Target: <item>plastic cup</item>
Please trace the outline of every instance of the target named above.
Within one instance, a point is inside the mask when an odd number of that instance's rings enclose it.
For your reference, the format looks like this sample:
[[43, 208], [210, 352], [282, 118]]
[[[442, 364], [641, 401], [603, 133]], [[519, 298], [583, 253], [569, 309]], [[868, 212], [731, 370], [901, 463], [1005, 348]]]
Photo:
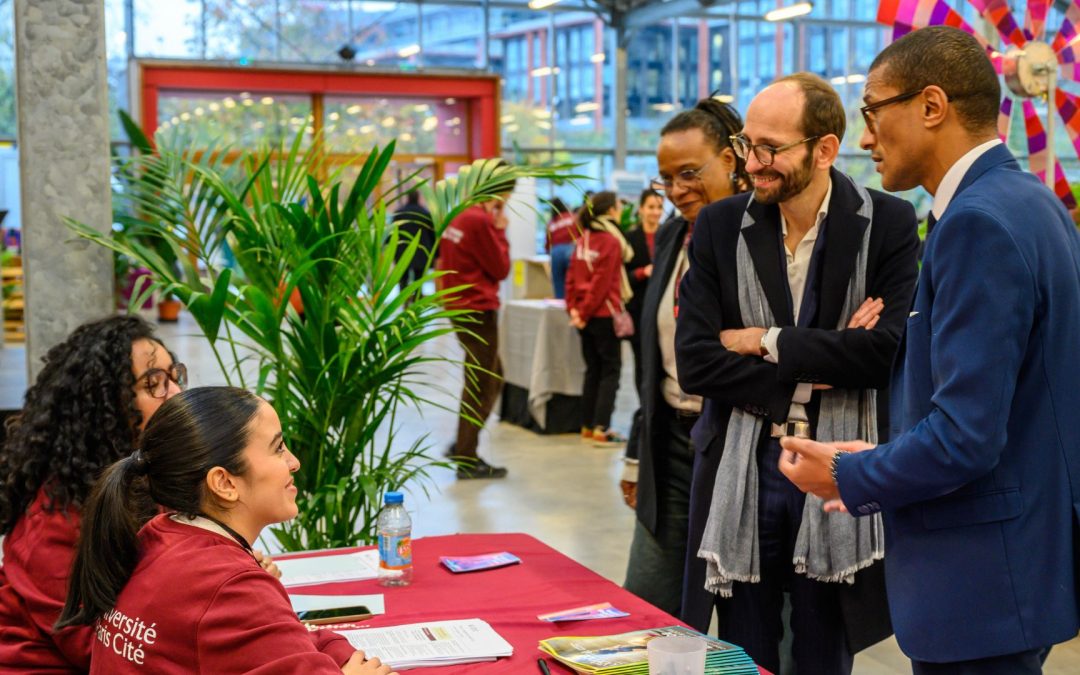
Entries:
[[704, 675], [706, 650], [706, 642], [694, 637], [669, 636], [654, 638], [647, 643], [648, 662], [650, 675]]

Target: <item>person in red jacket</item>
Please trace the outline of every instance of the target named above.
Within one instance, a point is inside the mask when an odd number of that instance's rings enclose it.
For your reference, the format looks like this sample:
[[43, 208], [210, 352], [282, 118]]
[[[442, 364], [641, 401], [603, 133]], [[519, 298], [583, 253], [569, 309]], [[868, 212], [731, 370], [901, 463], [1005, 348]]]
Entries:
[[633, 251], [624, 238], [616, 223], [623, 206], [614, 192], [601, 192], [594, 195], [582, 210], [580, 217], [582, 234], [575, 248], [566, 280], [566, 302], [572, 325], [579, 329], [583, 355], [586, 365], [583, 388], [583, 413], [582, 436], [600, 446], [610, 446], [625, 443], [625, 438], [610, 428], [621, 369], [621, 342], [614, 330], [613, 315], [625, 311], [625, 302], [632, 296], [624, 266], [633, 256]]
[[577, 219], [573, 211], [559, 198], [555, 197], [551, 201], [552, 216], [547, 226], [546, 249], [550, 255], [551, 272], [554, 297], [559, 300], [565, 298], [565, 278], [577, 237]]
[[3, 565], [0, 569], [0, 673], [52, 672], [85, 672], [89, 666], [92, 630], [82, 626], [51, 632], [63, 604], [83, 506], [93, 482], [103, 468], [132, 452], [139, 430], [163, 401], [179, 392], [186, 381], [186, 370], [154, 335], [154, 327], [135, 316], [118, 316], [83, 325], [47, 353], [44, 366], [33, 386], [27, 390], [23, 410], [8, 421], [6, 441], [0, 455], [0, 534], [4, 534]]
[[[292, 477], [300, 464], [284, 444], [280, 420], [271, 406], [246, 390], [229, 387], [202, 387], [183, 392], [165, 402], [145, 427], [138, 450], [110, 466], [95, 486], [86, 507], [65, 605], [56, 626], [59, 631], [71, 626], [92, 626], [94, 634], [90, 672], [114, 675], [129, 673], [277, 673], [390, 675], [390, 668], [353, 650], [345, 638], [330, 631], [309, 631], [298, 619], [280, 582], [260, 566], [251, 546], [265, 527], [297, 516], [296, 489]], [[156, 503], [169, 511], [146, 519]]]
[[[447, 303], [451, 309], [468, 310], [469, 314], [453, 320], [457, 337], [464, 350], [465, 372], [456, 440], [447, 453], [450, 457], [463, 460], [457, 471], [458, 479], [501, 478], [507, 474], [506, 468], [493, 466], [478, 457], [477, 450], [480, 431], [501, 391], [502, 369], [498, 351], [499, 284], [508, 276], [510, 269], [509, 244], [506, 235], [505, 201], [513, 190], [514, 181], [509, 179], [497, 197], [466, 209], [445, 228], [440, 242], [437, 269], [446, 273], [438, 280], [442, 288], [464, 287]], [[480, 420], [481, 426], [474, 424], [469, 418]]]

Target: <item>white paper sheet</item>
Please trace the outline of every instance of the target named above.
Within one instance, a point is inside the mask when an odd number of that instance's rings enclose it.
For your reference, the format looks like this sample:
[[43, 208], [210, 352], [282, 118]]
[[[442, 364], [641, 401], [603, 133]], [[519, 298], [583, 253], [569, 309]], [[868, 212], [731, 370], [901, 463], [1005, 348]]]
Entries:
[[354, 648], [363, 650], [368, 657], [376, 656], [395, 669], [446, 665], [494, 660], [499, 657], [507, 657], [513, 653], [513, 647], [493, 630], [490, 625], [479, 619], [436, 621], [398, 626], [336, 631], [345, 636]]
[[378, 577], [378, 551], [373, 549], [360, 552], [281, 560], [274, 560], [282, 573], [281, 582], [286, 588], [303, 585], [374, 579]]
[[290, 600], [294, 611], [299, 612], [342, 608], [357, 606], [366, 606], [373, 615], [385, 614], [384, 598], [383, 594], [363, 595], [298, 595], [289, 594]]

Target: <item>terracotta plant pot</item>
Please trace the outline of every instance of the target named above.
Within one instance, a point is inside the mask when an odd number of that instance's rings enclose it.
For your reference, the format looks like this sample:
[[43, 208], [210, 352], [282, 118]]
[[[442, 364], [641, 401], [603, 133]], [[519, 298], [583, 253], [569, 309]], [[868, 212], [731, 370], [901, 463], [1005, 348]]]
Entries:
[[182, 304], [179, 300], [171, 299], [166, 299], [158, 302], [158, 320], [162, 322], [177, 322]]

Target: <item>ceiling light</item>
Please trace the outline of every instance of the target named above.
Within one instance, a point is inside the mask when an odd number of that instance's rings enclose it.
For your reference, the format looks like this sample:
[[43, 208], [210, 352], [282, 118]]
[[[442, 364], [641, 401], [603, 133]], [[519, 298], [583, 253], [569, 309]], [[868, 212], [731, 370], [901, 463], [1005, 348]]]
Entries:
[[576, 105], [574, 109], [576, 113], [580, 113], [591, 112], [599, 110], [601, 104], [594, 102], [587, 102]]
[[560, 69], [557, 67], [545, 66], [533, 69], [530, 74], [534, 77], [544, 77], [559, 73]]
[[852, 74], [845, 76], [837, 76], [830, 79], [830, 83], [834, 85], [853, 84], [864, 82], [866, 78], [864, 74]]
[[671, 103], [660, 103], [658, 104], [654, 104], [650, 107], [654, 110], [658, 112], [664, 112], [664, 113], [673, 111], [675, 108], [675, 104]]
[[711, 97], [715, 100], [721, 103], [727, 103], [729, 104], [734, 102], [734, 96], [730, 94], [721, 94]]
[[579, 116], [571, 119], [569, 123], [574, 126], [581, 126], [590, 124], [593, 120], [587, 116]]
[[594, 63], [602, 63], [606, 60], [606, 55], [602, 52], [598, 52], [591, 55], [590, 60]]
[[772, 22], [784, 21], [809, 14], [813, 9], [813, 4], [810, 2], [800, 2], [795, 4], [775, 9], [764, 14], [764, 20]]
[[558, 3], [561, 0], [531, 0], [528, 4], [529, 8], [532, 9], [537, 10], [546, 8]]
[[421, 52], [421, 48], [419, 44], [414, 44], [403, 48], [398, 51], [398, 56], [402, 58], [407, 58], [418, 54]]

